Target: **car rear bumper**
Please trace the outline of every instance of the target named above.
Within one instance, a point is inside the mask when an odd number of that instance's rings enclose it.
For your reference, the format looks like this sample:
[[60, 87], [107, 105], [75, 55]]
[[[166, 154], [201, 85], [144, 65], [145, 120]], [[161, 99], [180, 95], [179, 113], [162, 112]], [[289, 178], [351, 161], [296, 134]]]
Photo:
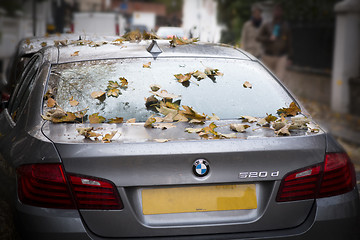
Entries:
[[[359, 213], [359, 197], [358, 190], [354, 189], [353, 191], [342, 195], [327, 198], [317, 199], [311, 212], [306, 221], [295, 228], [269, 231], [208, 235], [186, 236], [177, 237], [173, 236], [168, 238], [162, 237], [157, 239], [177, 239], [181, 240], [188, 239], [194, 239], [198, 240], [207, 239], [280, 239], [284, 240], [303, 239], [359, 239], [360, 236], [358, 228], [360, 222]], [[62, 210], [42, 208], [28, 206], [18, 203], [17, 206], [17, 216], [20, 232], [23, 239], [48, 239], [57, 240], [55, 239], [97, 240], [106, 239], [95, 235], [84, 225], [79, 213], [77, 210]], [[140, 239], [155, 239], [155, 238], [150, 237]], [[134, 240], [137, 238], [130, 238]]]

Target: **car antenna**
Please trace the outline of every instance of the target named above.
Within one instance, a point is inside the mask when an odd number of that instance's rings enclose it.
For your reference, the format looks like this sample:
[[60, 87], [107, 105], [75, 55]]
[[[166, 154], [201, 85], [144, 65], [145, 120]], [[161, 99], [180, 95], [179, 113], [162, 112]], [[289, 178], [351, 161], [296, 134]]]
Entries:
[[161, 52], [162, 54], [162, 51], [155, 40], [152, 40], [151, 44], [147, 47], [147, 51], [153, 55], [155, 59]]

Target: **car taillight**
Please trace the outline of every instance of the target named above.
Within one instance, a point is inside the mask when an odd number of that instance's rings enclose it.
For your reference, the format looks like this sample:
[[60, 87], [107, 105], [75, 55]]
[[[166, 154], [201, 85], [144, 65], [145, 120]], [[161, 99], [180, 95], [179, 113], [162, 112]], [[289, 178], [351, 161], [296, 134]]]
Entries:
[[[71, 182], [70, 187], [67, 181], [61, 164], [33, 164], [20, 166], [17, 170], [18, 180], [18, 194], [21, 202], [30, 205], [48, 208], [77, 209], [76, 207], [80, 209], [122, 209], [123, 207], [120, 197], [114, 185], [109, 181], [102, 179], [86, 176], [79, 176], [71, 174], [67, 175], [70, 182]], [[72, 199], [74, 195], [75, 201]]]
[[21, 202], [30, 205], [49, 208], [55, 208], [74, 209], [75, 207], [61, 165], [57, 164], [35, 164], [31, 165], [25, 165], [21, 166], [17, 169], [18, 181], [18, 194]]
[[118, 193], [115, 186], [110, 182], [106, 180], [102, 179], [85, 176], [80, 176], [69, 174], [69, 179], [71, 183], [72, 190], [74, 194], [77, 204], [80, 209], [106, 209], [110, 210], [117, 209], [122, 209], [123, 206]]
[[284, 177], [281, 183], [277, 197], [277, 202], [291, 201], [327, 197], [342, 194], [350, 191], [354, 189], [356, 182], [354, 168], [347, 154], [345, 153], [328, 153], [326, 155], [324, 163], [316, 165], [290, 173]]

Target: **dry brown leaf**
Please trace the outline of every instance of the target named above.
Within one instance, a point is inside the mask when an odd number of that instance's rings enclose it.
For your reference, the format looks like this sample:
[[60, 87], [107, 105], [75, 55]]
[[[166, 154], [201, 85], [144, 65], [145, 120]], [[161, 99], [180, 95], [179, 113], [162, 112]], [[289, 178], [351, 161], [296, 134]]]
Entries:
[[126, 78], [122, 77], [119, 78], [119, 79], [121, 83], [121, 84], [120, 88], [124, 88], [123, 89], [127, 88], [128, 84], [128, 82]]
[[158, 124], [154, 124], [153, 127], [158, 129], [162, 129], [163, 130], [176, 127], [174, 124], [170, 123], [156, 123]]
[[169, 139], [155, 139], [153, 140], [159, 143], [164, 143], [169, 141]]
[[217, 114], [212, 113], [212, 116], [208, 116], [208, 120], [213, 121], [217, 121], [221, 119], [216, 115]]
[[80, 103], [78, 101], [73, 99], [73, 97], [72, 95], [69, 101], [69, 104], [72, 106], [76, 106]]
[[158, 91], [161, 87], [162, 86], [155, 84], [151, 84], [153, 85], [150, 85], [151, 90], [154, 92]]
[[273, 114], [269, 114], [269, 116], [268, 114], [266, 118], [265, 116], [265, 120], [269, 123], [277, 120], [277, 117], [272, 115]]
[[47, 43], [46, 42], [42, 42], [41, 45], [41, 47], [46, 47], [47, 45]]
[[202, 130], [202, 128], [185, 128], [185, 131], [189, 133], [200, 133]]
[[149, 63], [143, 64], [143, 68], [151, 68], [151, 62], [147, 62]]
[[76, 128], [76, 129], [81, 136], [82, 134], [85, 138], [96, 137], [94, 138], [101, 136], [101, 134], [93, 132], [92, 130], [95, 128], [91, 127], [88, 127], [84, 128], [80, 127], [81, 128]]
[[95, 113], [91, 115], [90, 114], [89, 119], [90, 123], [93, 124], [102, 123], [106, 121], [106, 118], [105, 118], [101, 116], [99, 116], [99, 113]]
[[71, 53], [71, 56], [78, 56], [79, 55], [79, 51], [75, 51], [72, 55]]
[[279, 135], [282, 136], [289, 136], [291, 135], [289, 131], [289, 125], [285, 125], [285, 126], [280, 129], [281, 130], [275, 131], [275, 134], [279, 136]]
[[198, 70], [194, 72], [193, 71], [192, 76], [194, 76], [197, 80], [201, 80], [206, 78], [207, 76], [205, 73]]
[[107, 87], [108, 89], [119, 88], [120, 86], [117, 81], [108, 81], [108, 86]]
[[120, 90], [116, 88], [112, 88], [112, 89], [107, 90], [107, 96], [110, 97], [115, 97], [117, 98], [120, 94]]
[[159, 92], [160, 91], [153, 92], [155, 91], [151, 91], [150, 93], [161, 98], [166, 99], [175, 99], [180, 97], [179, 95], [171, 94], [166, 91], [167, 90], [162, 90]]
[[183, 105], [182, 108], [183, 106], [184, 111], [180, 111], [180, 113], [184, 115], [186, 117], [190, 119], [195, 119], [199, 120], [204, 121], [206, 120], [206, 116], [203, 112], [203, 114], [198, 113], [190, 107], [188, 106]]
[[107, 121], [110, 123], [117, 123], [115, 124], [123, 123], [123, 118], [121, 117], [115, 117], [117, 118], [112, 118]]
[[246, 129], [250, 127], [249, 125], [245, 124], [230, 124], [230, 129], [234, 131], [242, 133], [246, 131]]
[[185, 73], [187, 74], [182, 75], [184, 74], [176, 74], [174, 75], [175, 77], [178, 81], [179, 82], [181, 83], [189, 81], [191, 77], [191, 74], [189, 73]]
[[157, 98], [156, 99], [154, 95], [149, 96], [151, 97], [146, 98], [146, 104], [145, 102], [146, 107], [158, 106], [157, 105], [159, 104], [159, 100]]
[[103, 97], [105, 94], [105, 92], [101, 91], [95, 91], [91, 93], [91, 97], [95, 99], [99, 99]]
[[130, 119], [129, 119], [125, 122], [128, 123], [135, 123], [136, 122], [136, 118], [132, 118]]
[[220, 133], [220, 136], [224, 138], [230, 139], [231, 138], [237, 138], [237, 135], [235, 133], [231, 133], [227, 134]]
[[257, 118], [250, 116], [241, 116], [242, 119], [244, 119], [243, 122], [249, 122], [250, 123], [257, 122]]
[[299, 113], [301, 113], [301, 111], [299, 107], [294, 103], [296, 102], [292, 102], [288, 108], [281, 108], [277, 110], [277, 114], [281, 116], [283, 113], [286, 116], [295, 116]]
[[157, 122], [156, 121], [156, 120], [153, 116], [153, 115], [149, 117], [146, 121], [144, 125], [144, 127], [148, 128], [152, 128], [153, 127], [153, 123]]
[[247, 81], [246, 80], [243, 84], [243, 87], [246, 88], [250, 88], [251, 89], [252, 88], [252, 84]]
[[110, 133], [104, 134], [106, 135], [102, 137], [102, 142], [105, 143], [110, 143], [112, 139], [117, 132], [118, 131], [113, 131]]
[[47, 103], [47, 107], [51, 108], [55, 107], [57, 103], [56, 102], [53, 98], [48, 98]]

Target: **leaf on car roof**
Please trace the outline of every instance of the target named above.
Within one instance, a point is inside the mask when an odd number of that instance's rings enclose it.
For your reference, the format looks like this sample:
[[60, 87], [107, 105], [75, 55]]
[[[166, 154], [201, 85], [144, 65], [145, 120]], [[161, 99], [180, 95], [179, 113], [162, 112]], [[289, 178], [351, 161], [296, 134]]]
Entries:
[[143, 63], [143, 68], [151, 68], [151, 62], [149, 62], [144, 64]]
[[144, 29], [143, 34], [143, 36], [142, 36], [144, 40], [160, 39], [160, 37], [154, 33], [152, 32], [146, 32]]
[[234, 131], [242, 133], [246, 131], [246, 129], [250, 127], [249, 125], [245, 124], [230, 124], [230, 129]]
[[178, 81], [179, 82], [181, 83], [189, 81], [191, 77], [191, 74], [189, 73], [185, 73], [187, 74], [176, 74], [174, 75], [175, 77]]
[[172, 39], [169, 41], [170, 45], [170, 47], [176, 47], [177, 45], [181, 45], [190, 44], [198, 41], [198, 39], [197, 38], [185, 39], [178, 37], [177, 37], [174, 35]]
[[42, 46], [40, 47], [46, 47], [47, 45], [47, 43], [46, 42], [42, 42], [40, 45]]
[[127, 88], [128, 84], [128, 82], [126, 78], [122, 77], [119, 78], [119, 79], [121, 83], [120, 88], [125, 89]]
[[281, 108], [277, 110], [277, 114], [280, 116], [282, 114], [284, 114], [286, 116], [295, 116], [299, 113], [301, 113], [301, 111], [299, 107], [294, 103], [296, 102], [291, 102], [290, 106], [287, 108]]
[[231, 133], [227, 134], [220, 133], [220, 136], [223, 138], [229, 139], [232, 138], [237, 138], [237, 135], [235, 133]]
[[121, 117], [118, 117], [114, 118], [108, 119], [108, 122], [111, 123], [117, 123], [115, 124], [123, 123], [123, 118]]
[[25, 41], [26, 44], [29, 45], [30, 45], [31, 41], [28, 37]]
[[310, 122], [310, 120], [306, 117], [292, 117], [291, 119], [291, 123], [289, 127], [289, 130], [307, 130], [308, 128], [307, 124], [311, 123]]
[[161, 86], [156, 84], [152, 84], [151, 86], [150, 84], [150, 89], [154, 92], [158, 91], [161, 87]]
[[118, 131], [113, 131], [110, 133], [105, 134], [102, 138], [102, 142], [105, 143], [110, 143], [112, 139], [115, 135], [117, 132]]
[[78, 56], [79, 55], [79, 51], [75, 51], [72, 55], [71, 53], [71, 56]]
[[78, 101], [73, 99], [73, 96], [71, 96], [71, 98], [69, 100], [69, 104], [72, 106], [76, 106], [80, 103]]
[[252, 84], [247, 81], [246, 80], [243, 84], [243, 87], [246, 88], [250, 88], [251, 89], [252, 88]]
[[130, 41], [141, 41], [142, 39], [142, 35], [140, 31], [139, 30], [135, 30], [130, 32], [129, 32], [125, 34], [122, 36], [125, 40]]
[[47, 107], [51, 108], [55, 107], [57, 103], [56, 102], [53, 98], [48, 98], [47, 101]]
[[91, 93], [91, 96], [92, 98], [101, 100], [101, 101], [105, 99], [105, 92], [101, 91], [95, 91]]
[[59, 46], [61, 44], [63, 46], [67, 46], [67, 40], [66, 39], [64, 40], [54, 40], [54, 44], [55, 46]]
[[179, 110], [180, 106], [179, 107], [178, 101], [174, 102], [166, 101], [165, 104], [165, 106], [172, 109]]
[[99, 113], [95, 113], [91, 115], [90, 114], [89, 119], [90, 123], [94, 124], [98, 123], [102, 123], [106, 121], [106, 118], [102, 117], [104, 116], [99, 116]]
[[85, 109], [75, 112], [74, 111], [74, 115], [77, 116], [75, 117], [80, 119], [84, 118], [88, 110], [89, 109]]

